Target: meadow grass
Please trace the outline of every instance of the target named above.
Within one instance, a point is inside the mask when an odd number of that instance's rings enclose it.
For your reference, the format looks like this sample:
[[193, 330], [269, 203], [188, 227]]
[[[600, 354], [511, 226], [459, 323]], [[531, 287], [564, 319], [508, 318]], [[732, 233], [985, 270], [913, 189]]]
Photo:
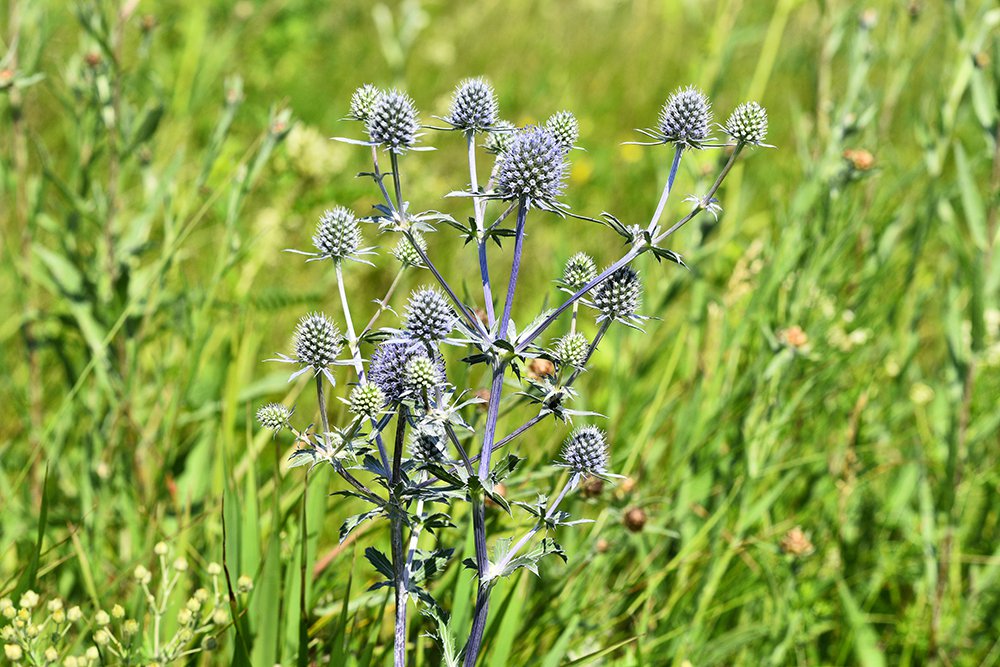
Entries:
[[[507, 2], [144, 2], [120, 27], [114, 2], [3, 1], [2, 88], [0, 328], [0, 598], [33, 589], [95, 611], [119, 603], [138, 616], [144, 605], [131, 576], [161, 540], [199, 566], [224, 561], [231, 581], [250, 574], [255, 589], [233, 600], [236, 619], [203, 664], [300, 664], [327, 655], [333, 665], [390, 664], [393, 605], [362, 556], [365, 545], [388, 546], [387, 525], [367, 523], [338, 545], [340, 521], [361, 509], [324, 470], [308, 478], [286, 467], [293, 442], [257, 431], [252, 414], [266, 400], [295, 401], [311, 421], [316, 410], [306, 378], [288, 385], [286, 372], [259, 363], [285, 347], [293, 322], [313, 307], [339, 313], [333, 278], [280, 252], [307, 245], [319, 212], [335, 203], [366, 213], [376, 199], [363, 178], [367, 152], [333, 143], [353, 89], [364, 82], [404, 85], [426, 116], [444, 113], [455, 81], [485, 74], [497, 88], [503, 117], [525, 124], [567, 107], [580, 119], [582, 152], [574, 153], [567, 201], [580, 213], [613, 212], [627, 224], [647, 220], [671, 154], [620, 145], [652, 122], [668, 92], [692, 82], [712, 96], [719, 116], [747, 98], [767, 106], [774, 151], [752, 150], [720, 190], [721, 219], [687, 227], [670, 240], [691, 269], [639, 262], [647, 289], [645, 313], [663, 319], [645, 336], [614, 330], [591, 365], [582, 407], [606, 414], [614, 470], [631, 480], [566, 502], [594, 523], [558, 534], [570, 561], [545, 563], [542, 578], [524, 572], [496, 589], [482, 665], [988, 665], [1000, 663], [1000, 277], [998, 262], [1000, 12], [989, 2], [635, 1]], [[519, 296], [526, 311], [558, 298], [553, 281], [571, 251], [586, 250], [603, 265], [621, 253], [596, 226], [553, 217], [531, 229]], [[408, 192], [425, 207], [460, 213], [462, 204], [438, 199], [461, 172], [465, 147], [436, 134], [437, 154], [408, 156]], [[567, 429], [536, 430], [520, 447], [527, 466], [508, 484], [508, 497], [533, 499]], [[466, 550], [433, 586], [461, 629], [469, 626], [476, 582], [458, 563], [472, 552], [472, 535], [449, 535]], [[446, 275], [475, 275], [475, 256], [444, 228], [430, 239]], [[395, 268], [385, 263], [346, 274], [359, 304], [383, 295]], [[681, 196], [706, 190], [716, 156], [686, 160], [676, 186]], [[413, 665], [439, 664], [427, 625], [410, 629]], [[529, 408], [514, 408], [500, 428], [516, 426]], [[513, 522], [493, 509], [490, 532]], [[426, 282], [411, 272], [400, 289]], [[91, 645], [87, 630], [73, 650]]]

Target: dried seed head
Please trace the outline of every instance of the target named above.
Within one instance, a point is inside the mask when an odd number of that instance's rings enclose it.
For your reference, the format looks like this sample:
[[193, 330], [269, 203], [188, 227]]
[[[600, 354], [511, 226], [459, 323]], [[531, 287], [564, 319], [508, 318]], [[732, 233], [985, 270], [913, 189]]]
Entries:
[[589, 342], [583, 334], [578, 333], [565, 336], [557, 341], [555, 351], [555, 355], [561, 364], [581, 368], [585, 366], [589, 350]]
[[530, 202], [552, 202], [562, 193], [567, 170], [565, 152], [550, 131], [539, 127], [530, 127], [516, 132], [508, 147], [499, 160], [496, 176], [496, 189], [505, 199], [515, 199], [524, 198]]
[[730, 116], [724, 127], [725, 132], [737, 142], [760, 146], [766, 138], [768, 127], [767, 111], [755, 101], [751, 101], [739, 105]]
[[610, 544], [607, 539], [603, 538], [599, 538], [595, 544], [595, 550], [599, 553], [605, 553], [610, 549]]
[[642, 508], [636, 507], [627, 509], [623, 517], [623, 522], [626, 528], [632, 532], [638, 532], [642, 531], [647, 521], [647, 514]]
[[353, 213], [344, 207], [339, 206], [333, 209], [325, 211], [321, 217], [312, 240], [314, 245], [320, 254], [333, 260], [339, 262], [349, 257], [357, 251], [361, 242], [361, 234], [359, 224]]
[[352, 96], [350, 104], [350, 118], [362, 122], [367, 122], [370, 117], [376, 102], [382, 93], [378, 88], [371, 84], [365, 84], [357, 89]]
[[295, 331], [293, 342], [295, 359], [305, 365], [310, 366], [317, 371], [322, 371], [332, 364], [342, 349], [341, 333], [333, 322], [325, 315], [321, 313], [312, 313], [300, 319]]
[[602, 494], [604, 487], [604, 480], [599, 477], [589, 476], [582, 481], [581, 488], [581, 494], [586, 498], [594, 498], [598, 497]]
[[626, 319], [636, 314], [641, 302], [641, 284], [637, 272], [629, 266], [623, 266], [598, 285], [594, 294], [594, 304], [601, 312], [604, 318], [613, 319]]
[[374, 418], [380, 413], [386, 402], [385, 396], [379, 386], [371, 382], [367, 382], [356, 386], [352, 389], [349, 399], [349, 411], [353, 414], [368, 418]]
[[423, 235], [419, 232], [413, 232], [413, 237], [416, 247], [409, 240], [406, 236], [400, 238], [392, 253], [395, 258], [405, 267], [410, 267], [423, 268], [424, 264], [420, 253], [417, 248], [426, 253], [427, 243]]
[[587, 425], [574, 430], [564, 444], [562, 452], [562, 458], [566, 466], [575, 472], [587, 474], [595, 473], [600, 474], [605, 473], [608, 463], [608, 448], [604, 432], [597, 427]]
[[487, 152], [498, 155], [506, 152], [516, 132], [516, 126], [511, 122], [504, 120], [499, 120], [492, 126], [496, 129], [488, 133], [485, 143], [485, 148]]
[[257, 410], [256, 417], [258, 422], [262, 428], [277, 432], [287, 427], [291, 412], [284, 404], [272, 402], [264, 405]]
[[441, 369], [433, 360], [425, 356], [415, 356], [408, 361], [404, 370], [404, 385], [407, 392], [418, 396], [443, 383], [444, 379]]
[[543, 377], [555, 376], [555, 366], [552, 361], [542, 358], [534, 358], [527, 363], [528, 377], [535, 379], [539, 379]]
[[449, 115], [445, 120], [457, 128], [464, 130], [481, 131], [497, 123], [499, 107], [495, 92], [490, 84], [484, 78], [470, 78], [462, 81], [457, 87], [453, 98]]
[[404, 325], [407, 336], [416, 340], [427, 342], [439, 341], [447, 337], [455, 327], [456, 320], [453, 311], [444, 294], [436, 288], [430, 287], [425, 287], [411, 293], [406, 308]]
[[415, 144], [417, 133], [420, 127], [414, 102], [408, 95], [398, 90], [394, 89], [377, 97], [367, 121], [367, 130], [372, 141], [395, 153], [402, 153]]
[[799, 557], [811, 554], [814, 550], [814, 546], [800, 526], [795, 526], [785, 535], [780, 542], [780, 547], [784, 553], [794, 556]]
[[662, 108], [659, 117], [659, 131], [666, 140], [679, 145], [697, 148], [709, 138], [709, 126], [712, 116], [709, 102], [706, 96], [692, 85], [683, 89], [679, 89], [670, 96]]
[[596, 265], [593, 259], [585, 253], [579, 252], [570, 257], [565, 267], [563, 274], [563, 283], [570, 289], [576, 291], [592, 280], [597, 277]]
[[[382, 391], [388, 402], [396, 402], [401, 398], [407, 388], [404, 381], [407, 363], [414, 357], [429, 357], [426, 347], [422, 344], [411, 341], [389, 340], [378, 346], [372, 355], [369, 373], [369, 380], [378, 386]], [[434, 360], [438, 368], [442, 378], [445, 372], [443, 359], [439, 355], [435, 355]]]
[[571, 150], [575, 145], [579, 137], [579, 125], [577, 120], [572, 112], [563, 110], [554, 114], [546, 121], [545, 126], [553, 135], [560, 146], [566, 151]]
[[441, 434], [423, 432], [417, 431], [411, 436], [409, 445], [411, 458], [425, 462], [444, 461], [447, 457], [447, 443], [445, 439]]

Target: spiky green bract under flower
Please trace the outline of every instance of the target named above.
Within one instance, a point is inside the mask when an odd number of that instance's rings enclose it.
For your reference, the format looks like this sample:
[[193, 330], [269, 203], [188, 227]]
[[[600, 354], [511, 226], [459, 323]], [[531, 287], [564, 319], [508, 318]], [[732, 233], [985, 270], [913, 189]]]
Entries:
[[367, 130], [371, 141], [395, 153], [403, 153], [415, 144], [418, 131], [420, 127], [414, 102], [408, 95], [398, 90], [394, 89], [379, 96], [373, 106], [369, 117], [366, 122]]
[[361, 235], [359, 223], [353, 213], [344, 207], [340, 206], [333, 209], [325, 211], [320, 219], [312, 239], [314, 245], [321, 256], [340, 262], [354, 254], [359, 248], [361, 241]]
[[545, 128], [549, 130], [554, 136], [561, 147], [566, 151], [571, 150], [575, 145], [579, 137], [579, 125], [577, 120], [572, 112], [564, 110], [554, 114], [546, 121]]
[[447, 459], [447, 442], [444, 436], [441, 434], [430, 432], [416, 431], [411, 436], [409, 446], [411, 457], [417, 461], [426, 462], [438, 462]]
[[766, 138], [768, 129], [768, 121], [766, 109], [762, 107], [755, 101], [751, 101], [739, 105], [730, 116], [723, 129], [732, 138], [737, 142], [761, 146]]
[[447, 299], [441, 291], [432, 287], [426, 287], [412, 292], [406, 307], [404, 328], [406, 335], [410, 338], [425, 342], [432, 342], [439, 341], [447, 337], [453, 330], [456, 322], [456, 318], [453, 310]]
[[604, 432], [595, 426], [587, 425], [575, 429], [564, 443], [562, 454], [564, 465], [574, 472], [582, 474], [602, 474], [606, 472], [608, 464], [608, 447]]
[[564, 269], [562, 281], [566, 288], [576, 291], [598, 276], [595, 262], [590, 256], [582, 252], [578, 252], [569, 258]]
[[555, 355], [561, 364], [572, 366], [578, 368], [583, 368], [586, 363], [589, 350], [589, 342], [583, 334], [577, 333], [576, 334], [568, 335], [558, 340], [555, 349]]
[[382, 93], [378, 88], [371, 84], [365, 84], [357, 89], [352, 96], [350, 106], [350, 118], [362, 122], [367, 122], [370, 117], [375, 104]]
[[428, 357], [414, 356], [407, 362], [404, 371], [404, 384], [405, 390], [408, 394], [419, 396], [444, 382], [442, 370], [433, 360]]
[[420, 253], [417, 248], [426, 253], [427, 243], [423, 235], [419, 232], [414, 232], [412, 237], [417, 247], [405, 236], [400, 238], [392, 252], [393, 256], [405, 267], [410, 267], [423, 268], [424, 264]]
[[269, 430], [277, 432], [282, 430], [288, 426], [291, 410], [283, 404], [272, 402], [261, 406], [256, 413], [256, 418], [261, 427]]
[[504, 120], [499, 120], [494, 125], [494, 130], [488, 133], [484, 146], [486, 151], [490, 153], [499, 155], [505, 152], [509, 146], [516, 132], [516, 127], [514, 123]]
[[594, 292], [593, 302], [595, 307], [603, 313], [599, 319], [626, 320], [637, 314], [641, 298], [641, 285], [637, 271], [629, 266], [623, 266], [598, 285]]
[[379, 414], [386, 403], [386, 398], [379, 386], [371, 382], [367, 382], [357, 385], [352, 389], [349, 399], [349, 411], [353, 414], [371, 419], [375, 417]]
[[525, 199], [529, 205], [543, 205], [555, 203], [556, 198], [562, 194], [567, 170], [564, 151], [552, 133], [544, 128], [533, 126], [517, 132], [498, 162], [496, 174], [496, 189], [503, 199]]
[[449, 115], [444, 120], [458, 129], [470, 131], [482, 131], [494, 125], [498, 121], [499, 106], [494, 89], [484, 78], [471, 78], [461, 81], [456, 89], [452, 102]]
[[[384, 394], [388, 402], [397, 402], [402, 398], [406, 389], [405, 380], [405, 372], [407, 364], [413, 357], [429, 357], [426, 344], [410, 340], [389, 340], [378, 346], [372, 354], [369, 373], [369, 380], [380, 388]], [[435, 354], [434, 361], [438, 368], [441, 377], [444, 377], [445, 370], [443, 358]]]
[[673, 93], [661, 109], [658, 128], [663, 140], [685, 147], [698, 148], [709, 139], [709, 125], [712, 117], [710, 104], [706, 96], [692, 85]]
[[301, 318], [294, 333], [293, 342], [295, 360], [318, 371], [326, 370], [334, 361], [341, 351], [343, 346], [341, 333], [334, 323], [323, 313], [313, 313]]

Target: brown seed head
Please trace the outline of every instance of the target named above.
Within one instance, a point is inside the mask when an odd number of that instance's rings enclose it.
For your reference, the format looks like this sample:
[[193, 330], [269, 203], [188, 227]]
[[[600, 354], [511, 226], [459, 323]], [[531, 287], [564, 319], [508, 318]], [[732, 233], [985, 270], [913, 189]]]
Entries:
[[639, 532], [643, 530], [647, 520], [647, 514], [642, 508], [636, 507], [627, 509], [624, 515], [623, 522], [626, 528], [632, 532]]
[[636, 486], [636, 480], [631, 477], [626, 477], [621, 483], [619, 487], [623, 493], [628, 494], [634, 490]]
[[553, 376], [555, 373], [555, 366], [551, 360], [540, 358], [534, 358], [528, 364], [528, 376], [531, 378], [536, 380], [548, 376]]
[[95, 68], [101, 64], [102, 60], [100, 53], [91, 51], [87, 53], [84, 57], [86, 64], [92, 68]]
[[874, 165], [875, 159], [872, 153], [865, 149], [846, 149], [843, 154], [844, 159], [848, 161], [855, 170], [860, 171], [869, 171]]
[[796, 526], [787, 532], [780, 542], [780, 547], [784, 553], [797, 557], [804, 556], [810, 554], [814, 551], [814, 546], [800, 526]]
[[599, 538], [595, 544], [595, 550], [599, 553], [605, 553], [609, 550], [610, 546], [609, 542], [603, 538]]
[[780, 341], [785, 344], [796, 349], [801, 349], [808, 345], [808, 335], [804, 332], [802, 328], [797, 325], [794, 325], [780, 331], [778, 336]]
[[604, 487], [604, 480], [598, 477], [592, 476], [588, 476], [583, 481], [581, 485], [581, 494], [586, 498], [596, 498], [602, 494]]

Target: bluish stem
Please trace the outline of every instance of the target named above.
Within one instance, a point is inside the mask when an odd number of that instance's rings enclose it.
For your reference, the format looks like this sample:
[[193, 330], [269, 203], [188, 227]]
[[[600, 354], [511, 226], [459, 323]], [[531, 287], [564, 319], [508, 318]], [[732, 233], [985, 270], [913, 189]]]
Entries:
[[[495, 316], [486, 249], [486, 239], [484, 227], [484, 218], [485, 208], [484, 203], [479, 196], [473, 196], [474, 216], [477, 233], [477, 242], [482, 286], [484, 298], [484, 306], [487, 314], [488, 326], [492, 327], [495, 321]], [[470, 129], [466, 134], [471, 190], [475, 193], [479, 193], [475, 146], [475, 133]]]
[[518, 208], [517, 221], [515, 231], [515, 245], [511, 271], [505, 303], [498, 333], [499, 338], [506, 337], [509, 324], [518, 277], [523, 247], [524, 230], [527, 212], [527, 205], [523, 198], [519, 201]]
[[651, 231], [657, 224], [661, 216], [673, 186], [679, 167], [683, 150], [683, 145], [678, 144], [674, 156], [668, 178], [663, 190], [657, 207], [651, 219], [647, 229]]
[[526, 534], [515, 544], [497, 567], [497, 571], [502, 571], [504, 567], [508, 564], [524, 546], [544, 525], [546, 520], [551, 519], [559, 505], [565, 497], [569, 490], [575, 487], [579, 479], [579, 473], [573, 472], [553, 503], [547, 509], [543, 519], [540, 519], [530, 531]]

